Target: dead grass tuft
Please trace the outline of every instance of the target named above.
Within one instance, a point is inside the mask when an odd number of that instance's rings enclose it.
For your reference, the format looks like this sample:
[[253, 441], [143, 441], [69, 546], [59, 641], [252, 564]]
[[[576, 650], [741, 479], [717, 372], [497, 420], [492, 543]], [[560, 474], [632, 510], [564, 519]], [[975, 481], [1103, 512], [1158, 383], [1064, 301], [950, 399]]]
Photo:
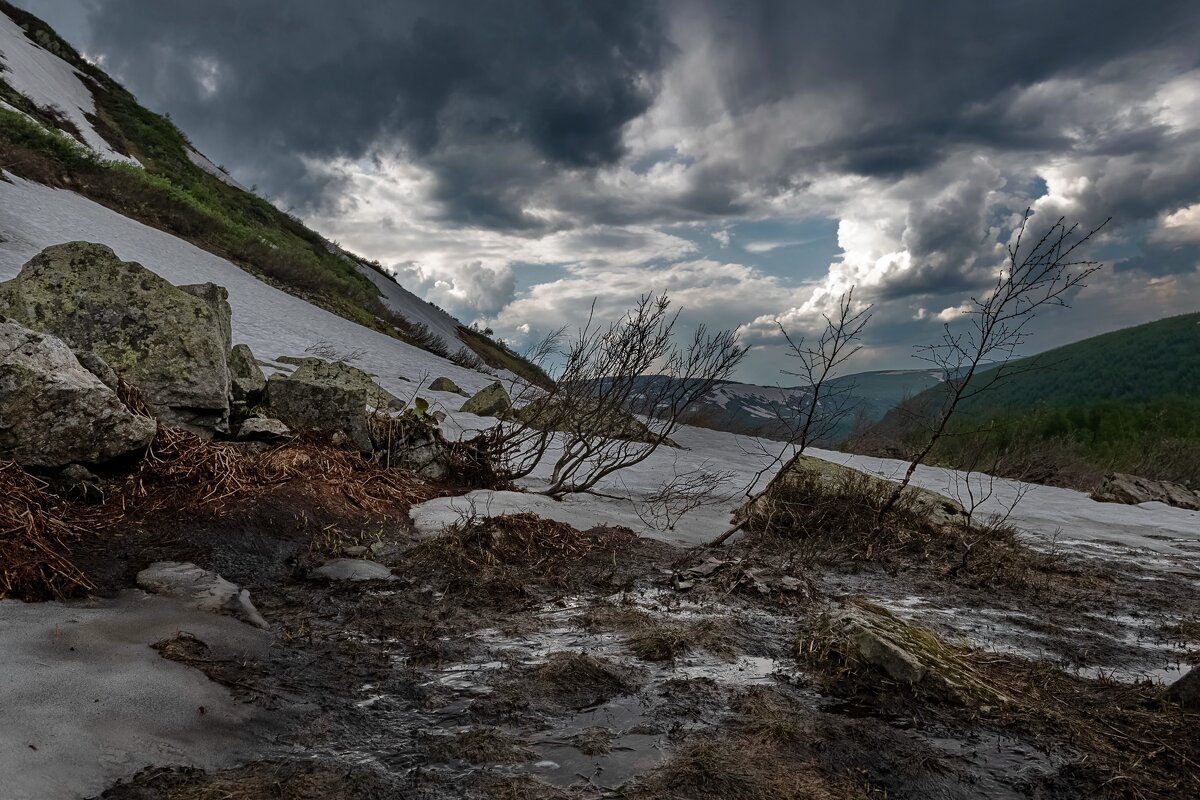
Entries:
[[70, 503], [47, 491], [47, 485], [28, 474], [16, 462], [0, 462], [0, 599], [13, 598], [28, 601], [63, 598], [79, 594], [93, 588], [92, 581], [70, 560], [70, 545], [85, 529], [86, 517], [95, 513], [92, 508], [75, 509]]
[[766, 740], [752, 737], [725, 736], [686, 743], [668, 760], [634, 785], [623, 790], [623, 796], [632, 800], [698, 800], [708, 798], [723, 800], [861, 800], [867, 796], [849, 781], [824, 775], [813, 762], [790, 757]]
[[436, 757], [446, 760], [456, 760], [477, 764], [525, 762], [533, 759], [536, 754], [513, 737], [493, 728], [476, 727], [457, 733], [425, 733], [418, 737], [422, 748]]

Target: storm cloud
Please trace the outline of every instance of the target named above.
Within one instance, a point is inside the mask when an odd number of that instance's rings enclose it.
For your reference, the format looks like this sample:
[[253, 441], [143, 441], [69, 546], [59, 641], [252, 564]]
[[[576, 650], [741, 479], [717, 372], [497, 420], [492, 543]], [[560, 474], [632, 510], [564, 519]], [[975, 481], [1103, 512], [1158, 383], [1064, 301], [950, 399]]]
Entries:
[[[845, 289], [877, 305], [876, 366], [906, 366], [897, 359], [991, 279], [1023, 209], [1032, 208], [1035, 227], [1064, 215], [1087, 226], [1115, 218], [1094, 248], [1111, 266], [1080, 298], [1077, 324], [1047, 336], [1076, 337], [1194, 307], [1200, 252], [1200, 5], [1182, 0], [1139, 5], [1115, 0], [1018, 0], [972, 3], [932, 0], [905, 3], [678, 0], [596, 2], [445, 0], [441, 2], [212, 0], [201, 4], [144, 0], [26, 0], [156, 110], [168, 112], [208, 155], [347, 245], [392, 265], [429, 298], [510, 336], [575, 319], [595, 295], [613, 309], [642, 291], [670, 288], [710, 324], [734, 327], [769, 348], [779, 320], [803, 331]], [[837, 223], [833, 259], [782, 266], [779, 246], [763, 246], [762, 228], [808, 221]], [[746, 377], [763, 379], [769, 359], [763, 356]]]

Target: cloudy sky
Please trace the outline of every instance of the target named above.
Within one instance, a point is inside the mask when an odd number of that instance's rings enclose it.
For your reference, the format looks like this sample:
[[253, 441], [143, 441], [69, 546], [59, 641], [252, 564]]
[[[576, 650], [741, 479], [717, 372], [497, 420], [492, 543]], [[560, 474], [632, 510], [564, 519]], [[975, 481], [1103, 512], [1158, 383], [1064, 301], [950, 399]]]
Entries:
[[468, 321], [480, 321], [518, 344], [558, 324], [577, 322], [595, 297], [602, 313], [615, 313], [645, 291], [667, 291], [684, 307], [686, 322], [738, 328], [756, 347], [740, 377], [773, 384], [783, 363], [774, 320], [803, 333], [847, 287], [877, 308], [858, 369], [916, 367], [910, 348], [937, 336], [940, 325], [993, 275], [1022, 209], [1033, 207], [1035, 229], [1063, 215], [1086, 226], [1114, 218], [1091, 252], [1107, 265], [1066, 311], [1044, 315], [1033, 350], [1200, 307], [1200, 2], [1179, 0], [825, 2], [466, 0], [330, 0], [163, 2], [156, 0], [16, 0], [42, 16], [155, 110], [168, 113], [207, 155], [344, 246], [395, 269], [405, 285]]

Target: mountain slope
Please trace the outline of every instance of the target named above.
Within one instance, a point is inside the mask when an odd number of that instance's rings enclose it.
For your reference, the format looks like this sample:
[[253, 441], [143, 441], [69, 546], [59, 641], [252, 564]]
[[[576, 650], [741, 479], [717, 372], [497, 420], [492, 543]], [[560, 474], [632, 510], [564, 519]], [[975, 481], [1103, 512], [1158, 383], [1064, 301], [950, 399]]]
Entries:
[[[1110, 468], [1170, 480], [1200, 482], [1200, 312], [1169, 318], [1096, 336], [1015, 363], [1034, 368], [1010, 377], [962, 407], [947, 438], [935, 454], [944, 464], [966, 466], [966, 459], [980, 455], [989, 461], [1010, 452], [1014, 466], [1038, 460], [1052, 481], [1056, 473], [1064, 473], [1059, 482], [1083, 485]], [[881, 452], [903, 451], [922, 438], [921, 418], [939, 405], [944, 395], [934, 387], [894, 410], [853, 444], [854, 449]]]
[[4, 172], [52, 187], [70, 189], [125, 216], [174, 235], [231, 262], [275, 286], [352, 321], [439, 354], [452, 354], [466, 347], [494, 368], [513, 368], [541, 380], [545, 375], [493, 342], [486, 349], [472, 344], [478, 340], [458, 335], [461, 323], [399, 287], [379, 266], [349, 254], [247, 190], [201, 154], [169, 120], [140, 106], [131, 94], [79, 54], [36, 17], [0, 0], [0, 167]]

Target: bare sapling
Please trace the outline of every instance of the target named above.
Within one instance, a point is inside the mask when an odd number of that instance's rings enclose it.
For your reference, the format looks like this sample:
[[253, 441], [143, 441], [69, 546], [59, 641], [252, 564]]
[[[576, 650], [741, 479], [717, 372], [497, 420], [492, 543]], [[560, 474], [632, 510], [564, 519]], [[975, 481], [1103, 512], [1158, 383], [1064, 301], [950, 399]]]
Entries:
[[[803, 394], [801, 405], [794, 416], [779, 419], [786, 423], [790, 434], [773, 460], [757, 472], [745, 491], [747, 497], [752, 500], [765, 494], [792, 469], [810, 445], [829, 436], [856, 407], [853, 402], [854, 383], [848, 381], [836, 384], [832, 381], [845, 365], [861, 348], [861, 335], [871, 317], [871, 305], [856, 309], [853, 300], [853, 288], [840, 297], [836, 313], [823, 315], [825, 324], [815, 342], [809, 343], [804, 337], [791, 335], [780, 323], [780, 330], [787, 344], [787, 353], [799, 366], [793, 370], [781, 370], [784, 374], [799, 378]], [[743, 519], [711, 542], [709, 546], [719, 546], [746, 524]], [[754, 491], [761, 477], [782, 461], [782, 466], [761, 490]]]
[[541, 492], [553, 497], [593, 490], [599, 482], [619, 471], [640, 463], [669, 441], [688, 409], [720, 382], [727, 380], [746, 353], [731, 330], [710, 334], [703, 324], [682, 344], [676, 337], [677, 312], [671, 312], [669, 297], [646, 294], [619, 320], [606, 325], [595, 323], [594, 312], [566, 345], [553, 388], [532, 394], [504, 427], [504, 457], [513, 476], [527, 475], [544, 459], [553, 458], [549, 485]]
[[939, 342], [918, 347], [915, 356], [935, 366], [942, 374], [945, 397], [931, 420], [928, 437], [907, 468], [904, 476], [877, 513], [880, 521], [894, 508], [916, 471], [946, 434], [951, 420], [962, 405], [988, 391], [1006, 379], [1039, 367], [1036, 363], [1018, 360], [1020, 351], [1028, 340], [1028, 326], [1043, 308], [1067, 307], [1071, 291], [1086, 285], [1085, 280], [1102, 266], [1099, 262], [1080, 259], [1077, 251], [1112, 219], [1082, 234], [1077, 223], [1067, 226], [1062, 216], [1027, 250], [1025, 236], [1031, 211], [1027, 209], [994, 286], [985, 296], [970, 298], [966, 327], [957, 332], [946, 322]]

